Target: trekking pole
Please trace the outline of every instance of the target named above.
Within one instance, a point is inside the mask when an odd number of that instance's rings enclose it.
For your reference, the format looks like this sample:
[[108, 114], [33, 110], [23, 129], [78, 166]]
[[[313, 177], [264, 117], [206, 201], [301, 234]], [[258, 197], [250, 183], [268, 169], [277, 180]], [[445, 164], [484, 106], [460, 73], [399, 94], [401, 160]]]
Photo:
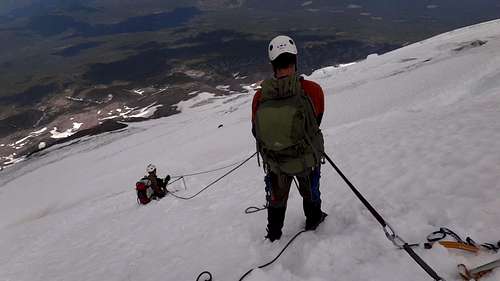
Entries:
[[357, 197], [364, 205], [381, 225], [386, 236], [397, 248], [405, 250], [424, 271], [432, 278], [437, 281], [446, 281], [436, 273], [419, 255], [414, 252], [410, 245], [403, 240], [386, 221], [366, 199], [358, 190], [349, 180], [327, 154], [323, 153], [324, 157], [331, 165], [341, 177], [350, 188]]
[[187, 187], [186, 182], [184, 178], [185, 177], [182, 177], [183, 187], [184, 185], [184, 190], [187, 190]]
[[171, 185], [176, 182], [182, 180], [183, 180], [185, 179], [181, 176], [179, 177], [175, 180], [169, 183], [167, 183], [167, 186]]

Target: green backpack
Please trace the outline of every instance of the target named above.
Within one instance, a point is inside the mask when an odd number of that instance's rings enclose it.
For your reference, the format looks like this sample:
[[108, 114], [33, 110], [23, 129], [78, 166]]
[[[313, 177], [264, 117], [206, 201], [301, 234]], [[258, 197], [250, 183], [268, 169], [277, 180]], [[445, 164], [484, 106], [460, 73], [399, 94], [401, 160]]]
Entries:
[[303, 91], [299, 76], [294, 75], [286, 78], [265, 80], [262, 84], [262, 98], [255, 116], [255, 130], [258, 150], [267, 168], [276, 173], [282, 173], [290, 175], [302, 175], [309, 169], [320, 165], [322, 154], [324, 150], [324, 140], [315, 116], [311, 100]]

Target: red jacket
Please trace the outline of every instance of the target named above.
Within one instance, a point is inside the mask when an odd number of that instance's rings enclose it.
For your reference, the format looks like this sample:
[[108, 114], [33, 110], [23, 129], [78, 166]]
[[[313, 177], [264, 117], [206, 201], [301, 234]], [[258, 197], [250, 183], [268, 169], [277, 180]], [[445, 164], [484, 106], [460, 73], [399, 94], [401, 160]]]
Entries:
[[[313, 104], [317, 120], [320, 125], [323, 115], [324, 111], [324, 94], [321, 86], [314, 82], [308, 80], [302, 79], [301, 81], [302, 87], [305, 93], [305, 94], [309, 96]], [[254, 122], [256, 113], [260, 103], [262, 95], [260, 90], [255, 93], [252, 104], [252, 123]]]

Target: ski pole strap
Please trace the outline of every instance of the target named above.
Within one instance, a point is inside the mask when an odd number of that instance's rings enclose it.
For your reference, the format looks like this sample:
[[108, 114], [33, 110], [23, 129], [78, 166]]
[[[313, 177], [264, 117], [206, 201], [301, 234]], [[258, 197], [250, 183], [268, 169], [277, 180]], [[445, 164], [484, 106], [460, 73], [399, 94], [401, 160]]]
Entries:
[[438, 275], [421, 257], [414, 252], [412, 248], [409, 244], [405, 243], [403, 246], [403, 249], [419, 264], [422, 269], [426, 271], [427, 274], [437, 281], [446, 281]]

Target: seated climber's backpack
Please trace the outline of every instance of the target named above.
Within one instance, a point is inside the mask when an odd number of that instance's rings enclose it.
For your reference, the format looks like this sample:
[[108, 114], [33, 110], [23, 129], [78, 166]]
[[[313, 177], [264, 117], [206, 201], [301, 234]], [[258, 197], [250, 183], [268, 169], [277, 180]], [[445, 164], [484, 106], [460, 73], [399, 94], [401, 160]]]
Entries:
[[282, 173], [290, 175], [299, 175], [305, 173], [309, 169], [320, 165], [322, 154], [324, 150], [323, 136], [316, 119], [313, 105], [309, 97], [303, 91], [299, 76], [292, 76], [287, 78], [266, 80], [262, 83], [262, 98], [255, 116], [255, 130], [258, 149], [267, 168], [276, 173]]
[[137, 201], [140, 204], [148, 204], [152, 199], [154, 192], [151, 186], [151, 181], [146, 177], [144, 177], [136, 183]]

